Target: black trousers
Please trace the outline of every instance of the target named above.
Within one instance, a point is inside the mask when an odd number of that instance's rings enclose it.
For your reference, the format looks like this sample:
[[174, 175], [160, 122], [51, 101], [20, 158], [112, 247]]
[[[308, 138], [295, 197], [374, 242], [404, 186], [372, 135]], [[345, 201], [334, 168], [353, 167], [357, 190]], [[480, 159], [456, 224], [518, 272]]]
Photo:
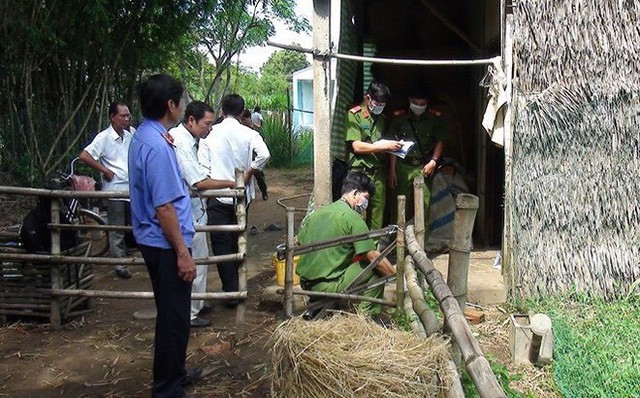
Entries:
[[257, 184], [262, 194], [263, 199], [267, 193], [268, 194], [267, 190], [267, 186], [264, 171], [262, 170], [256, 170], [258, 171], [254, 172], [254, 176], [256, 179]]
[[152, 283], [157, 312], [155, 331], [155, 342], [153, 366], [153, 374], [152, 397], [182, 397], [184, 393], [181, 383], [186, 374], [185, 366], [186, 354], [190, 328], [190, 306], [191, 284], [182, 280], [178, 275], [176, 252], [172, 249], [165, 249], [147, 246], [139, 245], [140, 250], [146, 264]]
[[[210, 198], [208, 202], [207, 214], [208, 216], [208, 225], [228, 225], [237, 224], [237, 217], [235, 211], [235, 205], [222, 203], [215, 198]], [[236, 232], [210, 232], [210, 238], [214, 255], [222, 255], [238, 253], [238, 236], [240, 235]], [[223, 291], [228, 292], [238, 291], [238, 269], [241, 263], [240, 261], [218, 263], [217, 267], [222, 286]]]

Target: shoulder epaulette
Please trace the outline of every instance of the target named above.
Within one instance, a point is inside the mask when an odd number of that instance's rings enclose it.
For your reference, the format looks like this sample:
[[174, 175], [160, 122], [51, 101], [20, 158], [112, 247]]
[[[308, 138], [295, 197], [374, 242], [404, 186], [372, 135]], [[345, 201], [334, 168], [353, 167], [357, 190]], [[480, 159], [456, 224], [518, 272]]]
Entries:
[[441, 112], [431, 108], [429, 108], [429, 112], [434, 115], [439, 117], [443, 115], [442, 114]]
[[396, 110], [393, 114], [395, 116], [401, 116], [406, 114], [407, 113], [405, 109], [398, 109], [400, 110]]
[[355, 106], [349, 110], [350, 112], [354, 114], [360, 112], [362, 108], [360, 107], [362, 106], [358, 105], [356, 106]]

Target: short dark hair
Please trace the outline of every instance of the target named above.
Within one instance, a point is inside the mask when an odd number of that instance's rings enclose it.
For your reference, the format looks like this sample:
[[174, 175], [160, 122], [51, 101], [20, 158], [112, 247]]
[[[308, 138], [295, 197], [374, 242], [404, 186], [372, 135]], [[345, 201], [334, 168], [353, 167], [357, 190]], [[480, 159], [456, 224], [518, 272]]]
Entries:
[[118, 112], [118, 106], [123, 106], [128, 107], [126, 106], [128, 105], [121, 101], [114, 101], [109, 104], [108, 113], [109, 117], [110, 117], [117, 114]]
[[261, 110], [260, 106], [256, 105], [254, 108], [254, 112], [255, 112], [259, 113]]
[[350, 172], [345, 178], [342, 187], [341, 193], [344, 194], [354, 190], [361, 192], [368, 192], [370, 197], [374, 197], [376, 190], [375, 186], [369, 177], [364, 174], [360, 172], [354, 171], [356, 172]]
[[225, 116], [240, 117], [240, 116], [245, 108], [244, 99], [240, 95], [236, 94], [228, 94], [223, 97], [221, 101], [221, 108]]
[[423, 99], [430, 99], [430, 95], [428, 90], [423, 86], [419, 84], [413, 86], [412, 87], [409, 92], [409, 96], [410, 98]]
[[185, 123], [191, 115], [195, 120], [197, 122], [203, 118], [207, 112], [214, 113], [213, 109], [209, 105], [204, 102], [195, 100], [189, 103], [186, 107], [184, 117]]
[[166, 114], [168, 101], [171, 100], [178, 106], [181, 100], [184, 88], [180, 82], [171, 76], [163, 74], [158, 74], [150, 77], [139, 85], [138, 89], [141, 111], [144, 117], [150, 119], [160, 119]]
[[374, 101], [387, 103], [386, 102], [390, 99], [391, 95], [389, 87], [385, 84], [379, 81], [373, 80], [370, 84], [367, 90], [367, 93]]
[[241, 115], [241, 117], [246, 118], [250, 118], [251, 116], [251, 111], [248, 109], [244, 109]]

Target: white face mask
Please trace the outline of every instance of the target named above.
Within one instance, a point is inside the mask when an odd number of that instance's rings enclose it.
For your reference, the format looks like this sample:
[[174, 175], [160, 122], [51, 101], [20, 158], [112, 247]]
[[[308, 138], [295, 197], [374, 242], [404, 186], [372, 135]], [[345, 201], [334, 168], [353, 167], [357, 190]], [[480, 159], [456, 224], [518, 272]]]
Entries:
[[363, 213], [367, 208], [369, 203], [367, 198], [365, 196], [359, 204], [357, 204], [354, 206], [354, 210], [359, 213]]
[[369, 108], [370, 112], [375, 115], [379, 115], [383, 112], [385, 105], [382, 105], [372, 106], [370, 104]]
[[428, 105], [420, 106], [413, 103], [410, 103], [410, 109], [415, 115], [419, 115], [423, 114], [426, 110]]

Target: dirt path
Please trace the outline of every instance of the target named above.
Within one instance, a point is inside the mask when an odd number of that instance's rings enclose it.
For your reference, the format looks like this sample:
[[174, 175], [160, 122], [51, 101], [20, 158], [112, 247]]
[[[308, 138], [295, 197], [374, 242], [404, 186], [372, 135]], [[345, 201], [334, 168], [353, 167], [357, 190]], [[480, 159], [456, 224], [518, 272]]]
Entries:
[[[154, 325], [152, 320], [134, 320], [134, 311], [153, 308], [153, 302], [149, 300], [132, 300], [98, 299], [95, 312], [66, 324], [60, 330], [52, 331], [47, 324], [31, 323], [16, 319], [0, 328], [0, 397], [121, 397], [150, 396], [150, 389]], [[250, 396], [255, 397], [270, 396], [270, 385], [265, 376], [270, 358], [268, 354], [268, 337], [277, 323], [275, 316], [280, 307], [271, 300], [261, 300], [263, 287], [275, 284], [271, 256], [278, 244], [284, 242], [286, 221], [284, 209], [275, 203], [278, 198], [310, 192], [312, 187], [311, 170], [268, 170], [267, 177], [270, 189], [268, 201], [257, 200], [250, 206], [249, 225], [258, 227], [259, 233], [248, 237], [248, 249], [249, 293], [246, 330], [247, 336], [239, 342], [235, 338], [235, 311], [216, 304], [213, 312], [205, 316], [213, 321], [213, 327], [191, 330], [188, 352], [188, 366], [201, 366], [207, 374], [203, 382], [188, 391], [198, 396], [209, 397]], [[502, 301], [499, 271], [490, 269], [495, 252], [484, 252], [472, 260], [471, 280], [478, 281], [480, 288], [471, 283], [470, 299], [484, 304]], [[98, 268], [96, 275], [96, 289], [151, 291], [147, 273], [143, 266], [132, 267], [133, 278], [125, 281], [116, 278], [109, 266]], [[215, 291], [220, 289], [216, 269], [209, 271], [209, 289]], [[303, 207], [307, 204], [303, 198], [289, 203], [297, 207]], [[447, 263], [443, 256], [434, 262], [439, 268]], [[271, 223], [283, 230], [264, 231]], [[498, 357], [504, 357], [504, 347], [498, 347], [502, 352]], [[474, 291], [486, 290], [474, 296]]]

